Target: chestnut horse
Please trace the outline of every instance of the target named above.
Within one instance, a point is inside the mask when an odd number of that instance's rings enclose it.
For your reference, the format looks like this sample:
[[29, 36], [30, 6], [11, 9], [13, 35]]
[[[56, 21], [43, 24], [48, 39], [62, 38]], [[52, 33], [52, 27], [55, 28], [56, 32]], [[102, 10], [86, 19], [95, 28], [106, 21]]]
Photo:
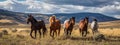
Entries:
[[[54, 34], [56, 34], [56, 37], [58, 35], [59, 37], [60, 34], [61, 24], [60, 20], [56, 20], [54, 16], [51, 16], [49, 19], [50, 31], [50, 35], [53, 39], [54, 38]], [[58, 29], [58, 33], [57, 31]]]
[[66, 36], [70, 36], [72, 31], [75, 24], [75, 17], [71, 17], [73, 18], [70, 18], [70, 20], [65, 20], [64, 25], [64, 32]]
[[88, 17], [86, 17], [81, 21], [79, 23], [79, 30], [82, 35], [82, 38], [83, 36], [86, 37], [88, 28]]
[[[30, 21], [31, 23], [31, 29], [30, 36], [35, 39], [36, 37], [37, 32], [38, 30], [41, 38], [41, 34], [42, 34], [43, 34], [43, 38], [47, 30], [45, 24], [45, 22], [43, 20], [39, 21], [36, 20], [32, 15], [28, 15], [27, 22], [28, 25]], [[32, 36], [32, 32], [35, 31], [35, 37]], [[42, 29], [42, 33], [41, 33], [41, 29]]]

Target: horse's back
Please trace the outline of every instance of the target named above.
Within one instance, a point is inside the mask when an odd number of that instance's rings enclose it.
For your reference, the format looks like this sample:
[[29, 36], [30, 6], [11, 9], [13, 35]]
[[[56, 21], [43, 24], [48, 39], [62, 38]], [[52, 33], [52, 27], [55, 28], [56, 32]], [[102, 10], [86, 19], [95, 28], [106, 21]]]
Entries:
[[69, 20], [65, 20], [64, 23], [64, 27], [63, 25], [64, 28], [69, 26], [68, 25]]
[[60, 20], [56, 20], [56, 22], [60, 24], [61, 23]]
[[61, 27], [61, 23], [60, 20], [56, 20], [55, 23], [57, 24], [54, 24], [58, 27]]
[[38, 21], [38, 25], [43, 26], [45, 26], [45, 22], [43, 20], [39, 20], [41, 21]]

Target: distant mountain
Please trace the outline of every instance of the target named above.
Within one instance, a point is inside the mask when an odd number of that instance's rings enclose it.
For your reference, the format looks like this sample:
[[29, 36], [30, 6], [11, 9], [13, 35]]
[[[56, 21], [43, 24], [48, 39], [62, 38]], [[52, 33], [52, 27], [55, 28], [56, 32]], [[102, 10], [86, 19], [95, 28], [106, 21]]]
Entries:
[[4, 19], [11, 20], [16, 23], [24, 23], [25, 22], [25, 18], [27, 18], [25, 15], [25, 13], [14, 12], [5, 10], [0, 9], [0, 20]]
[[26, 13], [14, 12], [1, 9], [0, 10], [0, 20], [5, 19], [11, 20], [15, 23], [21, 23], [25, 24], [26, 23], [26, 19], [28, 14], [32, 14], [37, 20], [41, 20], [41, 19], [45, 21], [47, 24], [48, 22], [48, 20], [51, 15], [56, 15], [57, 19], [58, 19], [62, 21], [62, 23], [67, 19], [68, 19], [73, 16], [77, 18], [75, 19], [77, 23], [78, 22], [84, 18], [85, 17], [89, 17], [90, 23], [94, 17], [95, 18], [100, 22], [110, 21], [117, 20], [118, 20], [118, 19], [111, 17], [98, 13], [91, 13], [87, 12], [83, 13], [64, 13], [50, 14], [44, 14], [30, 13]]
[[100, 22], [110, 21], [117, 20], [119, 20], [113, 17], [107, 16], [103, 14], [97, 13], [84, 12], [82, 13], [65, 13], [53, 14], [54, 15], [58, 16], [56, 17], [63, 21], [73, 16], [74, 17], [76, 17], [76, 22], [78, 22], [86, 17], [89, 17], [89, 22], [90, 22], [95, 18]]

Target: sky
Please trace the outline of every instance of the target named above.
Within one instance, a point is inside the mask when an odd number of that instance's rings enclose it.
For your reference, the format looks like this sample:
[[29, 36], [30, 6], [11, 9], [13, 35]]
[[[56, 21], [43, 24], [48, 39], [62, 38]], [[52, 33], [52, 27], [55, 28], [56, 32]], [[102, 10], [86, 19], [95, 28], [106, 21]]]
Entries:
[[111, 17], [119, 18], [120, 20], [120, 0], [0, 0], [0, 9], [4, 9], [6, 10], [18, 12], [33, 13], [39, 13], [46, 14], [61, 13], [75, 13], [86, 12], [99, 13], [104, 14], [108, 16], [113, 16]]

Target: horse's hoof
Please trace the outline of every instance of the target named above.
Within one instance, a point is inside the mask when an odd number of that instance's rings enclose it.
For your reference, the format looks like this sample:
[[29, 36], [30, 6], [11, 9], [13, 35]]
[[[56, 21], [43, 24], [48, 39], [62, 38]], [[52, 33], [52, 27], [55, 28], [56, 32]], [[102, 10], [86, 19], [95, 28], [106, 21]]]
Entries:
[[35, 39], [37, 38], [32, 38]]
[[52, 39], [55, 39], [53, 36]]
[[32, 37], [30, 38], [36, 39], [36, 37]]

